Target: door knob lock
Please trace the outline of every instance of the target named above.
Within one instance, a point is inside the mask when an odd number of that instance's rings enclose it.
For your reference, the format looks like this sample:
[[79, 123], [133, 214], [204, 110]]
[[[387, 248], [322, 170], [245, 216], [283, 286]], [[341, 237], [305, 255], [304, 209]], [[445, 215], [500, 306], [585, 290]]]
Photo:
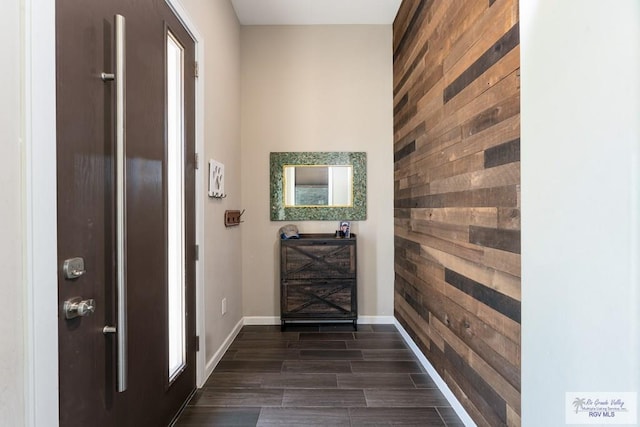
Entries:
[[64, 302], [63, 309], [66, 319], [72, 319], [78, 317], [83, 317], [88, 316], [94, 313], [95, 309], [95, 299], [89, 299], [83, 300], [82, 297], [74, 297]]

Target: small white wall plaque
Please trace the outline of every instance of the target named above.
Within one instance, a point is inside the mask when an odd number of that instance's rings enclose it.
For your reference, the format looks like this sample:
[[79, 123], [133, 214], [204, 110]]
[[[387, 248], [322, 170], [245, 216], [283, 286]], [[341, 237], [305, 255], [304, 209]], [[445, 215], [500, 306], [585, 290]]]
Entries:
[[224, 164], [223, 164], [212, 159], [209, 162], [209, 186], [208, 193], [209, 197], [220, 198], [226, 197], [224, 190]]

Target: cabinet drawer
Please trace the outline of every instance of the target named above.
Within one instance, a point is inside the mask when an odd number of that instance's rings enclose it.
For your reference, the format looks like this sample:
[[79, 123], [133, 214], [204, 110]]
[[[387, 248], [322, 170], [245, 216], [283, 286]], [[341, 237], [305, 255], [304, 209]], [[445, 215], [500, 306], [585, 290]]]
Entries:
[[314, 245], [292, 244], [282, 246], [281, 255], [281, 276], [285, 280], [330, 279], [338, 278], [345, 279], [355, 279], [356, 275], [355, 250], [355, 245], [336, 244]]
[[336, 281], [300, 282], [283, 282], [282, 287], [281, 313], [283, 318], [329, 318], [354, 317], [357, 311], [355, 303], [356, 299], [356, 285], [355, 280], [334, 280]]

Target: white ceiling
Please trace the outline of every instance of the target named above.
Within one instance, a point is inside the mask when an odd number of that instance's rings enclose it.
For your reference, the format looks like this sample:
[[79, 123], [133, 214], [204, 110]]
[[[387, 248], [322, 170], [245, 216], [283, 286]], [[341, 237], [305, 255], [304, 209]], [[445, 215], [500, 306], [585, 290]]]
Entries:
[[306, 25], [371, 24], [388, 25], [392, 24], [402, 0], [231, 0], [241, 25]]

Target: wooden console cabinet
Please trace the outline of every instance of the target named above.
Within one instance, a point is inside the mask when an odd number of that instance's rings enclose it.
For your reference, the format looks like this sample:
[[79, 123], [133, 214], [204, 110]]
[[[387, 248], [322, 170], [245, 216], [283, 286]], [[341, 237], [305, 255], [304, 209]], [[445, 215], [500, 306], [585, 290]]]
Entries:
[[349, 238], [337, 238], [332, 234], [301, 234], [299, 239], [280, 240], [281, 254], [280, 284], [281, 298], [281, 325], [283, 330], [287, 322], [314, 321], [344, 321], [353, 322], [354, 329], [357, 329], [357, 289], [356, 238], [354, 234]]

